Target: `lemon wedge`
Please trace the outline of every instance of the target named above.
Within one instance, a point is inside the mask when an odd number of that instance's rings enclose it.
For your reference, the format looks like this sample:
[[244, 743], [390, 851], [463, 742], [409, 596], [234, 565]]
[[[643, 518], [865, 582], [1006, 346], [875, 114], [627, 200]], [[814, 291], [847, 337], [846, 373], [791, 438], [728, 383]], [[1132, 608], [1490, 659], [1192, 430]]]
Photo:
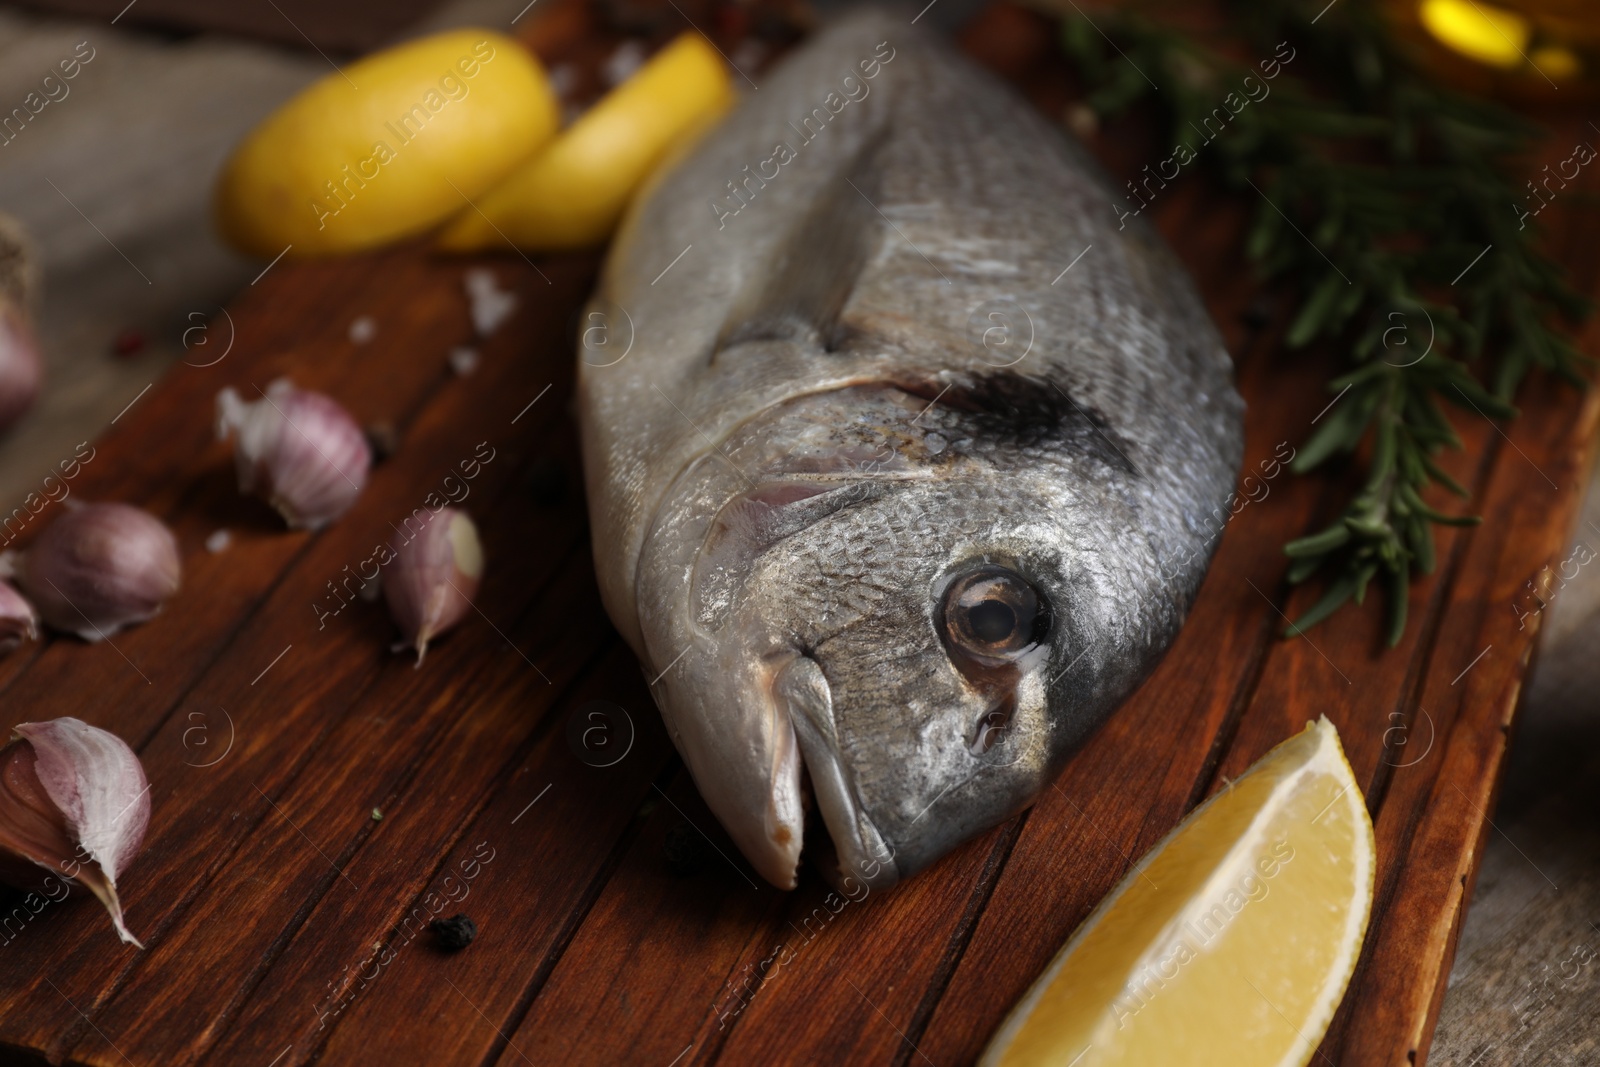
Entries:
[[1304, 1067], [1313, 1056], [1351, 978], [1369, 918], [1374, 876], [1374, 838], [1368, 811], [1332, 725], [1324, 718], [1275, 748], [1194, 812], [1144, 857], [1077, 930], [994, 1036], [981, 1062], [985, 1067], [1143, 1065], [1170, 1067]]

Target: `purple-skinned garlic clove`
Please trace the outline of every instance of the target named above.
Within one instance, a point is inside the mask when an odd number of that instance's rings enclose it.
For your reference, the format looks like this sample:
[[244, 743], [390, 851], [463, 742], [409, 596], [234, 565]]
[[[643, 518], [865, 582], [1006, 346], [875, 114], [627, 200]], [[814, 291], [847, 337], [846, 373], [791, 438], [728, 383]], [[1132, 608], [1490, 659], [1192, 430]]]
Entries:
[[10, 743], [0, 751], [0, 880], [20, 888], [31, 889], [52, 874], [87, 886], [106, 908], [121, 940], [144, 948], [125, 926], [116, 880], [139, 852], [150, 818], [149, 786], [138, 756], [118, 736], [71, 717], [15, 726]]
[[39, 391], [43, 369], [30, 309], [34, 301], [37, 287], [37, 273], [30, 243], [18, 223], [9, 216], [0, 213], [0, 432], [4, 431], [31, 407]]
[[8, 554], [4, 565], [43, 621], [53, 629], [76, 634], [93, 643], [125, 627], [152, 618], [180, 586], [181, 566], [175, 536], [161, 521], [139, 508], [119, 503], [95, 503], [70, 507], [44, 530], [24, 554]]
[[382, 569], [382, 591], [404, 640], [395, 649], [415, 648], [419, 668], [430, 641], [457, 624], [471, 607], [483, 572], [484, 557], [475, 525], [465, 512], [449, 507], [406, 520], [391, 539], [392, 557]]
[[26, 312], [0, 296], [0, 431], [7, 429], [31, 407], [38, 394], [42, 377], [42, 364], [35, 335]]
[[9, 583], [0, 580], [0, 656], [16, 649], [24, 641], [38, 639], [38, 616], [31, 604]]
[[342, 406], [326, 395], [296, 388], [286, 379], [277, 379], [257, 400], [246, 400], [233, 388], [225, 388], [217, 395], [217, 427], [219, 439], [235, 435], [235, 457], [241, 491], [261, 496], [282, 515], [291, 528], [320, 529], [350, 508], [366, 484], [372, 461], [371, 449], [359, 424]]

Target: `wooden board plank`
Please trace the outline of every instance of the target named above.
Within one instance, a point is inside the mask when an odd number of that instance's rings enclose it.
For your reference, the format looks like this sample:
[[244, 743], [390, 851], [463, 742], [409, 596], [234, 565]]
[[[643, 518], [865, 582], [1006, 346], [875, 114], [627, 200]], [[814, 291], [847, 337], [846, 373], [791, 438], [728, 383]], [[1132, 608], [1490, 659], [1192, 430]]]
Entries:
[[[173, 518], [183, 544], [190, 578], [161, 619], [173, 627], [145, 626], [118, 636], [115, 649], [58, 639], [8, 691], [36, 718], [52, 701], [136, 740], [153, 783], [154, 824], [142, 861], [152, 880], [128, 886], [125, 897], [134, 920], [160, 932], [234, 855], [272, 809], [266, 798], [295, 776], [334, 723], [384, 668], [389, 631], [379, 608], [320, 629], [313, 604], [329, 598], [328, 583], [371, 556], [374, 546], [483, 440], [490, 421], [503, 427], [552, 378], [522, 354], [530, 338], [548, 347], [567, 330], [564, 302], [533, 303], [530, 285], [545, 286], [529, 269], [499, 268], [523, 283], [523, 299], [548, 325], [529, 323], [486, 344], [480, 374], [457, 382], [444, 361], [450, 346], [471, 340], [459, 265], [435, 263], [414, 252], [376, 256], [344, 291], [361, 311], [378, 312], [409, 350], [400, 355], [382, 343], [352, 348], [343, 328], [348, 318], [322, 311], [301, 326], [326, 323], [298, 353], [255, 348], [250, 307], [240, 314], [239, 350], [207, 377], [195, 370], [152, 399], [141, 420], [104, 442], [99, 476], [112, 483], [126, 453], [134, 473], [117, 497], [136, 501], [144, 452], [157, 451], [149, 477], [182, 498], [196, 484], [202, 487]], [[207, 441], [212, 395], [220, 385], [268, 381], [293, 358], [296, 377], [346, 400], [359, 418], [390, 418], [403, 428], [407, 447], [377, 470], [354, 510], [322, 535], [284, 533], [265, 507], [237, 496], [224, 448], [167, 427], [198, 428]], [[16, 939], [8, 964], [35, 967], [30, 1001], [12, 986], [20, 1044], [69, 1041], [85, 1008], [98, 1005], [140, 965], [139, 953], [108, 953], [87, 910], [57, 909], [83, 941], [42, 936]], [[224, 772], [199, 770], [183, 732], [199, 722], [221, 733], [223, 720], [237, 724], [237, 742]], [[275, 315], [296, 304], [292, 289], [327, 290], [327, 267], [267, 277], [262, 310]], [[200, 541], [218, 525], [235, 529], [234, 543], [216, 557], [198, 549]], [[191, 652], [180, 638], [187, 633], [227, 636], [225, 656], [208, 645]], [[514, 456], [483, 468], [482, 482], [504, 481], [516, 468]], [[566, 303], [587, 289], [592, 262], [573, 268]], [[300, 654], [272, 667], [287, 648]], [[545, 423], [529, 419], [524, 436]], [[513, 596], [531, 592], [511, 582]]]
[[[81, 898], [45, 909], [0, 947], [0, 1062], [130, 1063], [971, 1062], [1010, 1005], [1100, 896], [1191, 807], [1316, 713], [1336, 721], [1378, 821], [1380, 884], [1372, 938], [1323, 1054], [1340, 1065], [1422, 1062], [1536, 628], [1516, 629], [1510, 598], [1561, 546], [1589, 454], [1597, 400], [1539, 381], [1521, 398], [1526, 416], [1502, 430], [1462, 418], [1466, 449], [1446, 458], [1487, 522], [1442, 540], [1440, 572], [1412, 590], [1412, 626], [1398, 651], [1381, 649], [1377, 609], [1345, 613], [1304, 639], [1278, 640], [1282, 620], [1315, 592], [1284, 590], [1281, 542], [1324, 521], [1344, 490], [1339, 472], [1301, 480], [1282, 473], [1231, 522], [1188, 626], [1153, 677], [1074, 759], [1033, 810], [974, 840], [899, 889], [849, 900], [830, 893], [809, 869], [793, 895], [761, 885], [704, 808], [664, 736], [645, 682], [601, 614], [587, 558], [581, 495], [548, 498], [553, 471], [576, 490], [576, 449], [568, 412], [573, 318], [593, 278], [595, 258], [487, 260], [524, 303], [515, 321], [486, 343], [479, 372], [454, 379], [443, 354], [471, 338], [460, 280], [465, 265], [409, 248], [337, 263], [278, 266], [230, 307], [239, 341], [224, 364], [170, 374], [101, 441], [74, 492], [148, 505], [177, 529], [188, 583], [163, 617], [100, 646], [60, 639], [0, 661], [0, 698], [26, 718], [71, 713], [120, 731], [139, 747], [156, 788], [149, 846], [124, 881], [131, 922], [150, 944], [145, 954], [115, 945], [99, 910]], [[225, 382], [247, 388], [285, 372], [403, 430], [403, 442], [348, 517], [317, 535], [283, 533], [264, 508], [236, 496], [226, 448], [211, 440], [210, 399]], [[475, 615], [416, 671], [384, 651], [391, 632], [380, 607], [355, 604], [321, 629], [312, 605], [482, 439], [498, 449], [468, 499], [490, 547], [491, 570]], [[1157, 222], [1195, 275], [1239, 365], [1248, 401], [1247, 465], [1258, 472], [1304, 435], [1325, 404], [1330, 354], [1281, 361], [1282, 307], [1260, 308], [1237, 245], [1244, 207], [1191, 182], [1159, 204]], [[991, 55], [1046, 110], [1058, 114], [1069, 89], [1047, 47]], [[573, 745], [597, 699], [622, 707], [632, 746], [607, 767]], [[447, 907], [472, 914], [483, 932], [465, 952], [440, 952], [420, 924]], [[579, 29], [549, 34], [546, 49], [599, 59], [605, 38], [563, 6], [554, 15]], [[210, 767], [191, 729], [221, 733], [224, 707], [235, 748]], [[1140, 158], [1137, 141], [1117, 135], [1095, 145], [1114, 173]], [[1565, 251], [1593, 289], [1597, 242], [1573, 239]], [[345, 329], [359, 313], [378, 319], [378, 340], [355, 347]], [[701, 842], [690, 872], [675, 874], [665, 852]], [[1403, 747], [1426, 723], [1437, 740], [1421, 758]], [[220, 526], [236, 535], [223, 554], [199, 547]], [[546, 384], [552, 387], [526, 419], [517, 414]]]
[[[1444, 618], [1437, 669], [1428, 672], [1402, 731], [1389, 793], [1377, 818], [1382, 899], [1391, 915], [1363, 960], [1364, 973], [1409, 972], [1420, 963], [1429, 973], [1408, 987], [1384, 991], [1382, 982], [1368, 978], [1346, 1009], [1354, 1015], [1384, 1019], [1387, 1025], [1372, 1029], [1412, 1048], [1424, 1060], [1486, 836], [1502, 831], [1488, 822], [1533, 643], [1548, 618], [1542, 610], [1517, 618], [1534, 605], [1527, 586], [1544, 567], [1558, 568], [1581, 502], [1579, 487], [1590, 484], [1600, 397], [1593, 392], [1577, 407], [1554, 384], [1543, 380], [1519, 400], [1527, 410], [1549, 406], [1562, 415], [1541, 426], [1510, 424], [1501, 443], [1502, 459], [1486, 497], [1483, 530], [1466, 549]], [[1596, 293], [1600, 263], [1591, 253], [1600, 234], [1600, 220], [1576, 197], [1554, 206], [1549, 232], [1580, 291]], [[1375, 1047], [1366, 1032], [1350, 1030], [1345, 1059], [1370, 1054]], [[1493, 655], [1521, 659], [1510, 672], [1479, 675], [1476, 666]], [[1600, 349], [1600, 323], [1591, 322], [1582, 335], [1581, 348], [1590, 354]], [[1541, 886], [1553, 883], [1535, 866]]]
[[[1376, 1055], [1394, 1061], [1394, 1049], [1423, 1056], [1437, 1011], [1506, 754], [1506, 746], [1537, 627], [1518, 628], [1513, 608], [1526, 579], [1562, 549], [1578, 502], [1570, 487], [1583, 483], [1591, 457], [1587, 446], [1600, 413], [1600, 398], [1592, 393], [1584, 404], [1548, 419], [1520, 419], [1509, 427], [1484, 499], [1484, 526], [1473, 535], [1447, 603], [1437, 651], [1415, 703], [1419, 719], [1408, 731], [1418, 740], [1435, 735], [1435, 748], [1427, 756], [1397, 755], [1395, 762], [1410, 764], [1397, 774], [1377, 817], [1381, 887], [1386, 921], [1377, 927], [1364, 955], [1363, 980], [1347, 1009], [1365, 1025], [1349, 1026], [1344, 1053], [1348, 1062], [1373, 1062]], [[1555, 386], [1541, 382], [1523, 403], [1534, 411], [1555, 399]]]

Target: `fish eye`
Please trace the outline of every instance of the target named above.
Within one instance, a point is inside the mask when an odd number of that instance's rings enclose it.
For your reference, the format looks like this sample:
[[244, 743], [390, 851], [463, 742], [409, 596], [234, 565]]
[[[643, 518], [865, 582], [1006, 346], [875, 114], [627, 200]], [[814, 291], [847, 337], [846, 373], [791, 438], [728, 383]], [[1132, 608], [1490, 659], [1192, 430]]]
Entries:
[[945, 594], [943, 610], [943, 631], [946, 642], [953, 649], [985, 665], [998, 665], [1014, 660], [1037, 645], [1047, 633], [1050, 621], [1048, 604], [1031, 583], [1012, 571], [998, 567], [986, 567], [960, 576], [951, 583]]

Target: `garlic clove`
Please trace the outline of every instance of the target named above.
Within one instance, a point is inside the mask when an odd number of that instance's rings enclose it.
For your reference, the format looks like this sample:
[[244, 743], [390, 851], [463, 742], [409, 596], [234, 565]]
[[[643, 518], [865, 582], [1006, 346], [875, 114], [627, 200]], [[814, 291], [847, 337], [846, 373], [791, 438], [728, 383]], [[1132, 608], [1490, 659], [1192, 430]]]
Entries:
[[42, 377], [42, 364], [35, 335], [26, 313], [0, 296], [0, 431], [5, 430], [30, 408], [37, 397]]
[[401, 630], [403, 641], [396, 648], [415, 648], [418, 668], [421, 664], [429, 642], [458, 623], [470, 608], [483, 572], [484, 558], [476, 527], [466, 512], [447, 507], [418, 519], [408, 518], [390, 541], [392, 556], [383, 570], [382, 589], [392, 617]]
[[30, 242], [18, 222], [9, 215], [0, 214], [0, 431], [4, 431], [30, 407], [37, 396], [42, 376], [42, 364], [29, 310], [35, 299], [38, 286], [36, 260]]
[[39, 875], [40, 868], [56, 871], [58, 862], [70, 861], [77, 850], [64, 816], [50, 799], [38, 777], [36, 769], [37, 756], [31, 744], [19, 742], [14, 739], [0, 751], [0, 880], [9, 885], [23, 886]]
[[101, 640], [126, 626], [150, 619], [179, 587], [181, 568], [175, 536], [161, 521], [141, 509], [120, 503], [94, 503], [68, 510], [46, 527], [31, 547], [10, 565], [23, 593], [31, 600], [43, 621], [54, 629], [77, 634], [89, 642]]
[[225, 388], [217, 395], [217, 427], [219, 439], [236, 435], [235, 456], [241, 492], [258, 494], [272, 505], [292, 528], [319, 529], [346, 511], [355, 501], [367, 482], [372, 460], [372, 451], [359, 425], [342, 406], [326, 395], [296, 388], [285, 378], [272, 382], [259, 400], [247, 401], [233, 388]]
[[13, 651], [24, 641], [38, 639], [38, 617], [31, 604], [10, 584], [0, 580], [0, 656]]
[[25, 889], [39, 883], [41, 869], [86, 885], [105, 906], [122, 941], [144, 948], [125, 925], [115, 879], [138, 854], [150, 817], [149, 785], [137, 755], [118, 736], [70, 717], [15, 726], [10, 744], [0, 751], [0, 880]]

